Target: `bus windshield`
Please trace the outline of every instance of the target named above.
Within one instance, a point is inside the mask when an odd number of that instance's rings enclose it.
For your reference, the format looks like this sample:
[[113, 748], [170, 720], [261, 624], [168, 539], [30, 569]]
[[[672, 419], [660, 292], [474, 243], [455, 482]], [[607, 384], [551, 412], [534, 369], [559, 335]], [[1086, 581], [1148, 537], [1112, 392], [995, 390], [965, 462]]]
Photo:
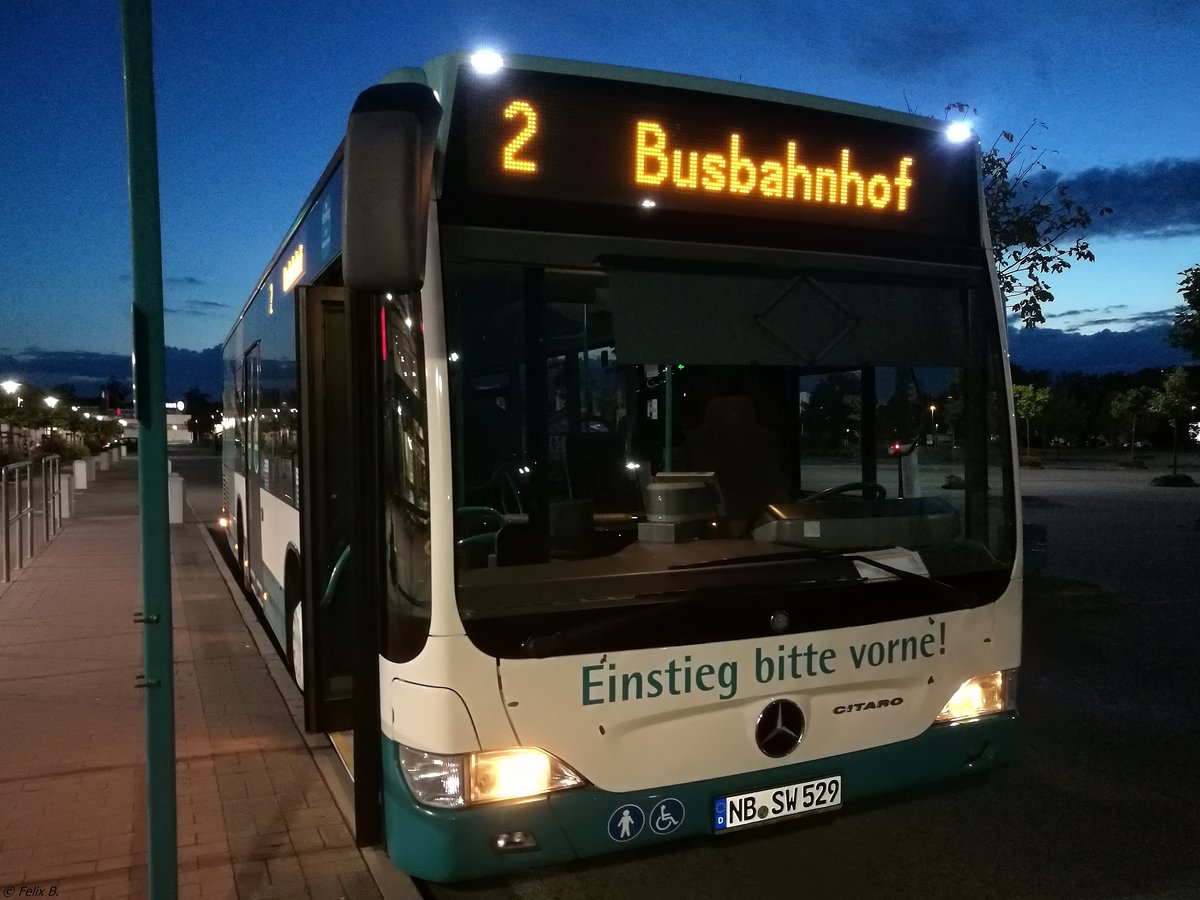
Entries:
[[[447, 262], [443, 268], [451, 371], [457, 598], [469, 635], [495, 655], [520, 655], [529, 638], [596, 622], [638, 605], [688, 610], [656, 617], [644, 634], [605, 633], [603, 648], [706, 642], [768, 633], [772, 613], [786, 613], [790, 631], [895, 618], [939, 610], [946, 592], [915, 593], [913, 584], [845, 559], [865, 552], [890, 566], [967, 587], [983, 603], [995, 600], [1011, 569], [1015, 540], [1009, 437], [996, 313], [985, 273], [958, 279], [819, 271], [737, 271], [623, 261], [575, 271], [487, 262]], [[695, 595], [698, 605], [664, 602]]]

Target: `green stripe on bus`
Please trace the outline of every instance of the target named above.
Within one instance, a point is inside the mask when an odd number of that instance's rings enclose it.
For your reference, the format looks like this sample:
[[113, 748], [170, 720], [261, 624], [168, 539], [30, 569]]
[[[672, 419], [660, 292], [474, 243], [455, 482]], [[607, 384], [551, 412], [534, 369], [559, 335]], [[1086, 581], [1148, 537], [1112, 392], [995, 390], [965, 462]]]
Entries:
[[[617, 793], [589, 786], [534, 799], [455, 810], [435, 810], [416, 804], [398, 769], [397, 744], [383, 737], [386, 840], [389, 855], [400, 868], [431, 881], [450, 881], [484, 877], [669, 841], [677, 838], [712, 835], [715, 799], [840, 774], [845, 803], [982, 772], [1011, 761], [1015, 753], [1017, 714], [1005, 713], [968, 723], [934, 726], [915, 738], [843, 755], [767, 770], [640, 791]], [[668, 835], [656, 835], [648, 824], [629, 840], [618, 843], [609, 836], [609, 820], [623, 805], [636, 804], [646, 817], [663, 798], [675, 798], [685, 809], [684, 821]], [[495, 848], [497, 835], [520, 830], [533, 835], [539, 846], [534, 850], [504, 852]]]

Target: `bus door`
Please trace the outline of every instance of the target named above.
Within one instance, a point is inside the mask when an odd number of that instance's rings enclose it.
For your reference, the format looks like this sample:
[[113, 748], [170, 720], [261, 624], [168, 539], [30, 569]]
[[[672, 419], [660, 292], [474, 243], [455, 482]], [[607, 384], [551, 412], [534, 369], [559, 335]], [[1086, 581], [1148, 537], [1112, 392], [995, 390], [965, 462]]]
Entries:
[[243, 380], [244, 416], [246, 423], [246, 443], [243, 460], [246, 487], [245, 510], [245, 523], [242, 536], [247, 545], [244, 558], [248, 563], [248, 571], [243, 573], [247, 585], [259, 600], [257, 585], [262, 583], [262, 553], [261, 540], [262, 518], [260, 493], [262, 470], [260, 408], [261, 386], [261, 342], [255, 342], [245, 354], [241, 371]]
[[301, 411], [302, 426], [301, 517], [302, 563], [304, 574], [303, 621], [306, 728], [311, 731], [342, 732], [353, 728], [353, 666], [354, 656], [349, 568], [353, 563], [352, 535], [354, 522], [353, 485], [354, 462], [350, 427], [350, 385], [345, 290], [331, 287], [300, 287], [297, 294], [300, 333]]

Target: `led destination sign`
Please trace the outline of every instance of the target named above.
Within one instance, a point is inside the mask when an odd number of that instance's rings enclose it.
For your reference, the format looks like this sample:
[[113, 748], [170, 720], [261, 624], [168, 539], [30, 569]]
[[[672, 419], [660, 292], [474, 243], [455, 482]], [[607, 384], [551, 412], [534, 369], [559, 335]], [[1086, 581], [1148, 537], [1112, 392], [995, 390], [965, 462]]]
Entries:
[[939, 130], [920, 128], [826, 110], [659, 86], [563, 75], [505, 70], [486, 78], [463, 69], [455, 92], [445, 188], [451, 199], [460, 194], [750, 217], [898, 232], [962, 241], [976, 236], [979, 228], [974, 144], [951, 144]]

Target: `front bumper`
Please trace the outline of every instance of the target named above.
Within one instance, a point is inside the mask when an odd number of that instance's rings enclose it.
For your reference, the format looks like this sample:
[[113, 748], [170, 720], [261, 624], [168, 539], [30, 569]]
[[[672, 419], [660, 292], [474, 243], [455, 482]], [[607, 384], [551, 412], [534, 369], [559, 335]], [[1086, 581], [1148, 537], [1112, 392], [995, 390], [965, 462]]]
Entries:
[[[1007, 712], [960, 724], [934, 726], [912, 739], [848, 754], [788, 766], [634, 792], [609, 792], [590, 786], [526, 800], [454, 810], [431, 809], [417, 804], [399, 771], [396, 743], [383, 738], [385, 830], [388, 853], [397, 866], [417, 877], [433, 881], [454, 881], [491, 876], [694, 836], [713, 834], [713, 807], [715, 798], [841, 774], [844, 806], [869, 797], [948, 780], [1007, 764], [1015, 754], [1017, 713]], [[613, 826], [615, 815], [629, 804], [639, 807], [647, 820], [660, 801], [669, 798], [676, 800], [684, 812], [681, 823], [666, 834], [658, 834], [647, 824], [626, 840], [617, 840], [621, 830]], [[535, 836], [537, 849], [501, 850], [496, 847], [496, 836], [519, 831]]]

